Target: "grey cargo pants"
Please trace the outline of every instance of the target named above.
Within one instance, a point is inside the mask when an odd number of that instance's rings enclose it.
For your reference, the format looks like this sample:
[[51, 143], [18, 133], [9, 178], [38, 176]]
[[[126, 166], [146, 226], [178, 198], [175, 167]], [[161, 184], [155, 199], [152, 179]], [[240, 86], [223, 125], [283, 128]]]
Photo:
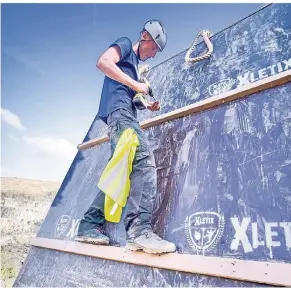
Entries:
[[[119, 109], [110, 114], [108, 118], [109, 137], [111, 144], [111, 152], [112, 156], [119, 138], [124, 130], [128, 128], [133, 128], [137, 134], [139, 142], [139, 146], [137, 148], [132, 171], [130, 178], [131, 184], [130, 194], [127, 200], [127, 213], [124, 219], [125, 228], [128, 240], [133, 239], [144, 233], [152, 230], [151, 223], [151, 219], [157, 188], [157, 177], [155, 159], [147, 140], [136, 118], [129, 112], [123, 109]], [[99, 190], [96, 197], [80, 222], [78, 234], [91, 229], [98, 228], [105, 223], [104, 212], [104, 206], [105, 194]]]

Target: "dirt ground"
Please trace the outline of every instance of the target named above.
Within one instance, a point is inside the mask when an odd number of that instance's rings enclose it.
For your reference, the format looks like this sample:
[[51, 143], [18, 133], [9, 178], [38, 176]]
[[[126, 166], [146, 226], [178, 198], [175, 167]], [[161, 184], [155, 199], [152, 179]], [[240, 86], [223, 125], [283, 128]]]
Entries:
[[60, 183], [34, 180], [14, 178], [2, 177], [1, 180], [1, 287], [12, 287], [15, 280], [24, 261], [29, 250], [29, 242], [30, 238], [36, 235], [42, 222], [46, 215], [54, 197], [60, 187]]

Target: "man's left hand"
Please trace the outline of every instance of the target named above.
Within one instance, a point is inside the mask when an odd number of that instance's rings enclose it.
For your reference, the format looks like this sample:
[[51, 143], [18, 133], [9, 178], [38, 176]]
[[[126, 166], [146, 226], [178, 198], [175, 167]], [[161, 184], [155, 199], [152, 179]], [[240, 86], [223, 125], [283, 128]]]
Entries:
[[160, 102], [158, 101], [154, 101], [156, 102], [148, 102], [148, 107], [147, 107], [150, 111], [154, 112], [155, 111], [159, 111], [160, 109]]

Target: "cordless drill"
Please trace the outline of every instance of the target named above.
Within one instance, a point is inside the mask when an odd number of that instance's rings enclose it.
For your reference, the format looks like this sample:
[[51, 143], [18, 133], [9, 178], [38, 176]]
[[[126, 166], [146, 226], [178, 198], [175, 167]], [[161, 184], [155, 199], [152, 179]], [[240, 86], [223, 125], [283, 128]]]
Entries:
[[[148, 102], [145, 96], [147, 96], [146, 95], [142, 93], [138, 93], [134, 96], [133, 101], [133, 102], [136, 108], [140, 110], [142, 110], [147, 109], [148, 105]], [[148, 95], [154, 99], [156, 101], [153, 94], [152, 90], [149, 84], [149, 83], [145, 77], [141, 77], [140, 83], [141, 82], [145, 83], [148, 87]]]

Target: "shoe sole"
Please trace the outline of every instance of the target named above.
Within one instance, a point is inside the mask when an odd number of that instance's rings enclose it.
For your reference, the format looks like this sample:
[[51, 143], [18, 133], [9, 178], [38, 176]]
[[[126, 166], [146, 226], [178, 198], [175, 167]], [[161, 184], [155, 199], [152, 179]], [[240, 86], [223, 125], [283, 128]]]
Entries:
[[142, 250], [147, 253], [150, 254], [157, 254], [168, 253], [175, 252], [176, 250], [176, 248], [162, 249], [151, 249], [140, 246], [139, 245], [130, 243], [126, 245], [126, 249], [133, 251], [137, 251]]
[[126, 249], [133, 251], [143, 250], [142, 247], [139, 246], [135, 244], [131, 243], [127, 243], [126, 245]]
[[104, 240], [100, 239], [93, 238], [87, 237], [76, 237], [75, 241], [84, 243], [88, 243], [98, 245], [109, 245], [109, 241]]

